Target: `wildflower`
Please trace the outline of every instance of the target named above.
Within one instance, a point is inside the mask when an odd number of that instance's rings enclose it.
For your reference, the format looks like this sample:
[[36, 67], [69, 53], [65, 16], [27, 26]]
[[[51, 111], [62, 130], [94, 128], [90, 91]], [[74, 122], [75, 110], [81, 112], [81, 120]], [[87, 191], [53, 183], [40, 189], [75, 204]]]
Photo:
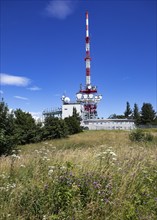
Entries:
[[51, 168], [48, 172], [48, 174], [50, 177], [53, 172], [53, 170]]
[[101, 153], [103, 154], [107, 154], [109, 152], [105, 151], [103, 152]]
[[61, 166], [60, 169], [66, 169], [66, 167], [65, 166]]
[[114, 157], [113, 156], [112, 160], [115, 161], [118, 159]]
[[48, 159], [45, 155], [43, 158], [43, 160], [47, 160]]
[[20, 167], [27, 167], [25, 165], [21, 164]]
[[111, 150], [110, 154], [113, 156], [118, 156], [113, 152]]
[[43, 215], [43, 219], [41, 220], [46, 220], [46, 215]]
[[16, 186], [16, 184], [14, 182], [11, 186], [10, 184], [10, 188], [15, 188]]
[[48, 166], [48, 169], [54, 169], [56, 167], [54, 166]]
[[20, 156], [16, 155], [17, 154], [13, 154], [11, 155], [13, 159], [20, 159]]

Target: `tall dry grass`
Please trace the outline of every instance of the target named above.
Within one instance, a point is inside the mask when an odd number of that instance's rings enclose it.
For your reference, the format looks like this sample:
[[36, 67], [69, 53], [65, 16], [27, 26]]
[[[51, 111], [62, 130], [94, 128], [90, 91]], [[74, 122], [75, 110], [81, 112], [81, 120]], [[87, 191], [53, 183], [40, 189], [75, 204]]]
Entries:
[[[129, 132], [119, 131], [87, 131], [61, 140], [47, 141], [42, 143], [29, 145], [20, 147], [12, 156], [0, 158], [1, 196], [1, 209], [0, 218], [5, 219], [18, 219], [22, 220], [27, 219], [77, 219], [94, 219], [98, 220], [105, 219], [117, 220], [124, 219], [146, 219], [155, 220], [157, 217], [157, 146], [156, 140], [150, 143], [144, 142], [137, 143], [129, 141]], [[155, 136], [157, 132], [151, 132]]]

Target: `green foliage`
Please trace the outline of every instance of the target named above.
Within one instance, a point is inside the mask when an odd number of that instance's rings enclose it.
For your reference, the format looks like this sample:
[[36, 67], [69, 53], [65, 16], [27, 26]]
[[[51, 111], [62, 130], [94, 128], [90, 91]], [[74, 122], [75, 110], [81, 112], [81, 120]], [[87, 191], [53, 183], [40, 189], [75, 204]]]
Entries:
[[56, 118], [52, 116], [49, 116], [45, 118], [45, 120], [43, 130], [43, 135], [42, 137], [44, 140], [49, 139], [47, 140], [53, 139], [67, 137], [68, 133], [68, 129], [66, 124], [64, 120]]
[[126, 117], [123, 115], [119, 115], [113, 114], [109, 116], [109, 119], [124, 119]]
[[15, 111], [9, 112], [8, 106], [5, 104], [3, 100], [0, 103], [0, 155], [5, 154], [9, 154], [13, 148], [17, 145], [22, 145], [26, 144], [39, 142], [43, 140], [47, 140], [67, 137], [69, 133], [70, 134], [74, 134], [77, 133], [81, 131], [80, 122], [80, 118], [76, 111], [76, 109], [74, 109], [73, 114], [73, 116], [68, 118], [67, 120], [58, 119], [51, 116], [46, 117], [45, 120], [44, 125], [43, 127], [42, 123], [37, 123], [30, 113], [22, 111], [21, 109], [16, 109]]
[[131, 115], [132, 111], [130, 107], [130, 105], [128, 101], [126, 104], [126, 109], [124, 113], [124, 116], [127, 118]]
[[153, 106], [149, 103], [143, 103], [143, 105], [141, 109], [141, 123], [144, 124], [149, 124], [153, 123], [153, 122], [155, 118], [156, 114], [153, 108]]
[[135, 102], [133, 112], [133, 119], [135, 120], [135, 124], [137, 125], [141, 124], [139, 123], [141, 122], [139, 109], [137, 104]]
[[15, 135], [18, 141], [18, 144], [21, 145], [36, 142], [39, 138], [39, 142], [41, 140], [39, 136], [37, 139], [36, 135], [39, 131], [39, 128], [36, 123], [34, 119], [31, 114], [27, 112], [27, 113], [22, 111], [21, 109], [18, 109], [14, 111], [15, 119]]
[[[107, 219], [110, 220], [135, 220], [144, 219], [153, 220], [157, 219], [157, 178], [156, 147], [151, 143], [129, 143], [127, 132], [123, 131], [119, 132], [109, 131], [89, 131], [73, 136], [70, 138], [58, 141], [54, 140], [35, 145], [29, 145], [29, 151], [25, 152], [22, 146], [22, 151], [16, 155], [16, 150], [12, 156], [1, 157], [0, 176], [0, 189], [1, 219], [10, 219], [15, 220], [19, 219], [44, 220], [67, 220], [71, 219], [80, 220], [86, 219], [101, 220]], [[63, 149], [63, 144], [71, 144], [75, 147], [76, 143], [79, 145], [87, 145], [80, 149]], [[109, 136], [111, 142], [106, 141]], [[150, 131], [155, 135], [157, 132]], [[149, 149], [145, 146], [151, 146]]]
[[0, 103], [0, 155], [5, 154], [9, 154], [14, 147], [16, 147], [16, 138], [14, 136], [14, 120], [12, 112], [9, 112], [8, 106], [5, 104], [3, 100]]
[[[132, 173], [128, 173], [125, 180], [125, 173], [119, 172], [117, 167], [113, 168], [113, 172], [109, 171], [105, 174], [105, 170], [96, 170], [85, 172], [77, 169], [77, 165], [73, 164], [70, 162], [63, 164], [59, 163], [53, 164], [49, 167], [45, 161], [44, 165], [39, 159], [39, 162], [35, 161], [39, 171], [40, 171], [40, 178], [37, 177], [35, 171], [35, 166], [31, 163], [29, 167], [19, 168], [16, 172], [16, 178], [11, 176], [9, 179], [7, 173], [0, 175], [2, 176], [1, 185], [1, 216], [3, 220], [10, 216], [12, 220], [17, 219], [74, 219], [78, 220], [92, 218], [90, 219], [102, 220], [106, 219], [113, 220], [149, 219], [154, 219], [157, 217], [156, 198], [157, 194], [155, 190], [157, 182], [157, 173], [155, 172], [155, 167], [141, 168], [132, 178]], [[126, 194], [124, 197], [119, 192]], [[69, 167], [69, 163], [72, 165]]]
[[129, 137], [131, 141], [139, 142], [146, 141], [146, 142], [153, 141], [153, 135], [149, 133], [144, 132], [140, 129], [136, 129], [138, 130], [132, 131], [129, 135]]
[[82, 129], [80, 125], [80, 120], [81, 120], [78, 113], [77, 112], [75, 107], [73, 110], [73, 115], [68, 117], [69, 118], [66, 118], [64, 119], [67, 125], [68, 129], [68, 131], [70, 135], [78, 133], [82, 131]]

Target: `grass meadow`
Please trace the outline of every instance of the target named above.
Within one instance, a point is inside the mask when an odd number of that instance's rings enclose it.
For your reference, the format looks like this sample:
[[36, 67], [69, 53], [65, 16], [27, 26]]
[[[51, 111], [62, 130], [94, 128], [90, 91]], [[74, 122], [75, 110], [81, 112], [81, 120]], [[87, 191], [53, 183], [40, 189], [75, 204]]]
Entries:
[[129, 131], [85, 131], [65, 139], [48, 141], [36, 144], [32, 144], [18, 147], [15, 151], [13, 151], [11, 156], [0, 158], [0, 219], [5, 220], [89, 220], [157, 220], [157, 130], [148, 130], [155, 138], [151, 141], [147, 141], [133, 142], [129, 140]]

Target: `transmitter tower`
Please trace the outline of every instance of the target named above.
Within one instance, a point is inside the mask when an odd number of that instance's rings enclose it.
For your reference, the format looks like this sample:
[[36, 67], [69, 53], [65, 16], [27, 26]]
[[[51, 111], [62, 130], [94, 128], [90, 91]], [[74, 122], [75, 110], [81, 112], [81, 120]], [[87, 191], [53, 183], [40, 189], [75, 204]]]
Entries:
[[89, 16], [87, 11], [86, 14], [86, 33], [85, 42], [86, 54], [85, 58], [86, 68], [86, 82], [84, 87], [80, 86], [80, 90], [79, 91], [76, 95], [76, 101], [82, 105], [83, 105], [82, 119], [85, 120], [91, 119], [95, 119], [97, 116], [97, 103], [102, 99], [102, 95], [98, 94], [97, 93], [97, 87], [91, 84], [91, 73], [90, 64], [91, 60], [90, 53], [90, 44], [89, 25]]

